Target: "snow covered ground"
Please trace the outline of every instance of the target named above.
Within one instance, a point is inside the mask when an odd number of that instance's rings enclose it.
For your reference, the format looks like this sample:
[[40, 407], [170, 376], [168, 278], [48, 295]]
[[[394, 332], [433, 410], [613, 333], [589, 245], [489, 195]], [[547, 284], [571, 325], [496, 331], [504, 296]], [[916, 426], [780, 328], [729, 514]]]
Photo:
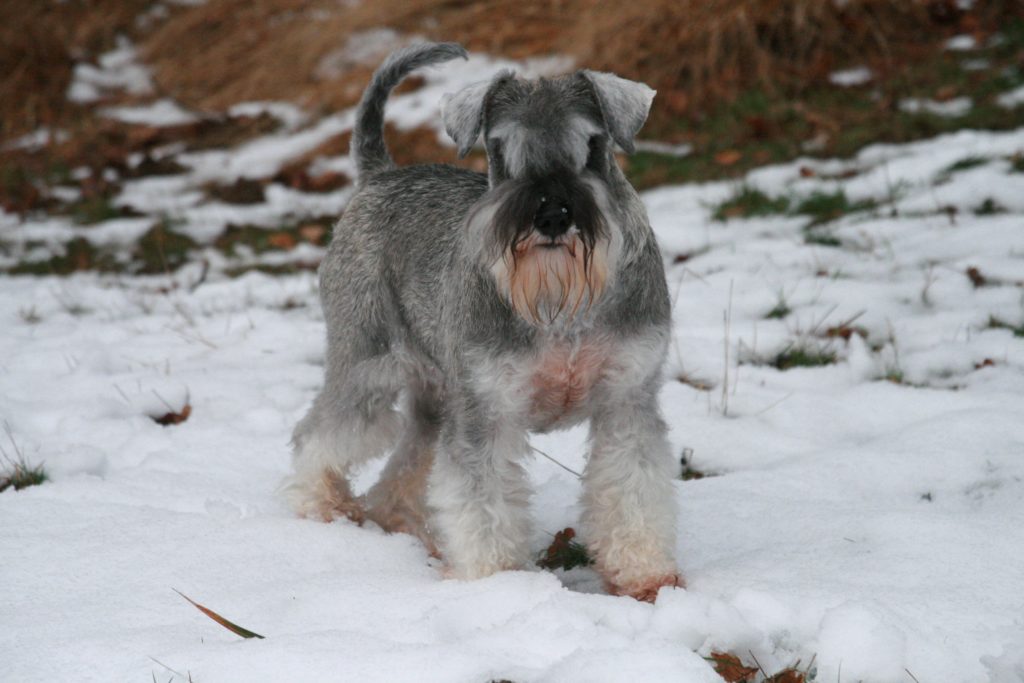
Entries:
[[[437, 564], [414, 539], [340, 521], [329, 525], [292, 517], [275, 492], [289, 465], [288, 437], [321, 383], [324, 334], [313, 275], [226, 277], [215, 267], [204, 280], [198, 262], [162, 278], [82, 273], [66, 278], [0, 277], [0, 449], [46, 467], [51, 482], [0, 496], [0, 679], [15, 681], [306, 681], [718, 681], [706, 655], [728, 650], [770, 672], [814, 658], [818, 681], [1009, 683], [1024, 680], [1024, 306], [1024, 130], [999, 134], [967, 132], [905, 146], [872, 146], [850, 161], [804, 161], [756, 170], [743, 181], [663, 188], [644, 195], [662, 247], [675, 304], [676, 331], [662, 401], [675, 451], [706, 477], [678, 481], [679, 557], [689, 588], [663, 591], [655, 606], [605, 595], [588, 569], [509, 572], [471, 583], [441, 580]], [[308, 198], [270, 187], [266, 205], [248, 208], [203, 205], [195, 188], [208, 179], [232, 180], [253, 170], [253, 159], [274, 166], [351, 123], [344, 112], [309, 128], [190, 158], [188, 174], [126, 184], [122, 200], [143, 212], [171, 212], [179, 229], [207, 242], [242, 210], [246, 224], [270, 224]], [[540, 456], [530, 463], [538, 556], [559, 529], [577, 524], [579, 483], [573, 474]], [[839, 218], [809, 227], [806, 211], [719, 222], [711, 219], [720, 203], [754, 189], [798, 207], [807, 200], [846, 199]], [[0, 236], [9, 241], [90, 235], [113, 244], [138, 237], [150, 219], [121, 219], [82, 229], [60, 219], [24, 222], [0, 215]], [[574, 471], [584, 468], [585, 429], [535, 438], [532, 444]], [[194, 610], [172, 587], [267, 638], [243, 641]], [[152, 419], [190, 405], [185, 422], [164, 428]], [[324, 211], [341, 208], [348, 196], [344, 190], [321, 199]], [[434, 117], [408, 96], [408, 110], [425, 121]], [[430, 80], [423, 99], [445, 84]]]

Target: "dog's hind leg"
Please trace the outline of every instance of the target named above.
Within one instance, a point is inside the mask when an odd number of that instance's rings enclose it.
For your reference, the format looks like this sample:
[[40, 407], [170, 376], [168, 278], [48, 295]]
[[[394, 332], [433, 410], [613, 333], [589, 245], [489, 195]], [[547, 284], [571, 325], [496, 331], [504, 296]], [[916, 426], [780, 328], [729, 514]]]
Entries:
[[406, 428], [395, 450], [378, 481], [365, 496], [366, 517], [381, 526], [385, 531], [406, 533], [418, 537], [425, 545], [429, 553], [436, 556], [438, 551], [428, 523], [429, 514], [426, 502], [427, 482], [433, 462], [441, 423], [439, 399], [435, 388], [416, 383], [410, 390], [405, 401]]
[[386, 452], [393, 447], [402, 429], [403, 419], [393, 406], [400, 387], [394, 384], [397, 362], [390, 354], [362, 361], [343, 377], [329, 369], [326, 383], [305, 418], [299, 422], [293, 434], [294, 456], [294, 473], [287, 488], [287, 495], [296, 511], [303, 516], [318, 517], [328, 521], [339, 516], [345, 516], [358, 522], [363, 522], [364, 511], [360, 502], [351, 492], [348, 480], [353, 468]]
[[329, 519], [343, 515], [361, 523], [364, 515], [362, 505], [351, 492], [348, 479], [353, 468], [390, 450], [396, 444], [404, 421], [394, 404], [407, 381], [407, 372], [400, 357], [393, 347], [392, 308], [386, 292], [359, 260], [343, 258], [344, 248], [332, 244], [332, 249], [321, 268], [321, 290], [328, 333], [324, 386], [307, 415], [298, 423], [293, 434], [294, 474], [287, 490], [293, 506], [300, 515]]

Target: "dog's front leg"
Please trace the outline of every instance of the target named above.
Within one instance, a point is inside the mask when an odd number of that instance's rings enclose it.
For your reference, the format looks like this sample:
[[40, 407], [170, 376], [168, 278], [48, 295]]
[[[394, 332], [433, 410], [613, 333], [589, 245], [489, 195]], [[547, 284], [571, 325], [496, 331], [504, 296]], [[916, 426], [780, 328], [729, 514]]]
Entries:
[[450, 400], [440, 445], [430, 477], [428, 500], [434, 512], [433, 519], [449, 576], [462, 579], [480, 578], [502, 570], [522, 568], [529, 559], [527, 542], [529, 533], [528, 480], [522, 464], [527, 448], [526, 431], [499, 411], [492, 410], [478, 397], [461, 396]]
[[583, 479], [583, 530], [598, 569], [610, 592], [653, 602], [660, 587], [683, 585], [674, 558], [676, 508], [673, 489], [674, 465], [666, 438], [666, 427], [660, 416], [654, 389], [637, 387], [624, 395], [617, 393], [614, 400], [608, 400], [596, 410], [591, 419], [589, 458]]

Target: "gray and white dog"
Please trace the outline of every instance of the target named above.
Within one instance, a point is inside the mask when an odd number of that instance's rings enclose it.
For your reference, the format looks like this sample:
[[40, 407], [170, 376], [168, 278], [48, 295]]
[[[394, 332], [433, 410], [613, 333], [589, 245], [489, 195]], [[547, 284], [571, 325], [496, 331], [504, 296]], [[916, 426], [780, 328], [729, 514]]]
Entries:
[[[414, 68], [468, 56], [457, 44], [421, 44], [394, 52], [376, 72], [359, 105], [350, 147], [359, 173], [356, 191], [337, 226], [319, 275], [328, 335], [325, 384], [309, 412], [294, 430], [295, 472], [289, 490], [300, 514], [373, 520], [387, 530], [415, 533], [444, 558], [449, 576], [470, 579], [529, 564], [528, 433], [565, 428], [589, 419], [589, 453], [584, 479], [582, 533], [598, 568], [610, 591], [652, 601], [661, 586], [682, 585], [674, 557], [675, 532], [674, 467], [657, 398], [669, 335], [670, 307], [662, 261], [642, 203], [614, 160], [614, 144], [631, 153], [655, 93], [648, 86], [609, 74], [586, 71], [551, 79], [525, 80], [508, 71], [443, 98], [443, 124], [464, 157], [482, 134], [489, 162], [486, 175], [442, 164], [395, 168], [383, 141], [383, 110], [389, 92]], [[353, 467], [393, 450], [379, 482], [364, 496], [354, 497], [347, 481]]]

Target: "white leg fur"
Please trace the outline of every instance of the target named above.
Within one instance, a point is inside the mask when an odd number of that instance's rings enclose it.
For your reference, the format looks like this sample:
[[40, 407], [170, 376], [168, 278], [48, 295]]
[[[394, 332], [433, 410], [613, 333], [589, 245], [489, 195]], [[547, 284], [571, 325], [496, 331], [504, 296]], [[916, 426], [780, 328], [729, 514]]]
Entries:
[[498, 571], [523, 567], [529, 560], [528, 539], [530, 522], [528, 509], [529, 489], [526, 474], [521, 464], [528, 443], [522, 430], [499, 426], [487, 452], [471, 452], [467, 443], [452, 443], [448, 438], [439, 450], [429, 480], [428, 501], [434, 512], [433, 520], [449, 576], [460, 579], [472, 579], [487, 576]]
[[612, 592], [630, 595], [639, 599], [653, 600], [662, 585], [682, 585], [674, 558], [676, 509], [673, 488], [674, 464], [665, 435], [665, 426], [659, 415], [655, 399], [644, 393], [649, 398], [626, 401], [595, 415], [591, 423], [589, 459], [583, 479], [583, 533], [595, 557], [596, 565]]

